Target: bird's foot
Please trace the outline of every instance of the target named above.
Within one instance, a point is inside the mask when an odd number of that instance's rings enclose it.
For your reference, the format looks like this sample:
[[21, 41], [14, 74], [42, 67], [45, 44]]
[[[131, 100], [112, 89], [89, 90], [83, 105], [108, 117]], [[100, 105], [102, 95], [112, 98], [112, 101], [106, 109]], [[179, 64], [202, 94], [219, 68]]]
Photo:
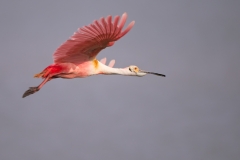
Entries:
[[39, 89], [38, 87], [31, 87], [23, 94], [22, 98], [26, 98], [25, 97], [30, 95], [40, 90]]

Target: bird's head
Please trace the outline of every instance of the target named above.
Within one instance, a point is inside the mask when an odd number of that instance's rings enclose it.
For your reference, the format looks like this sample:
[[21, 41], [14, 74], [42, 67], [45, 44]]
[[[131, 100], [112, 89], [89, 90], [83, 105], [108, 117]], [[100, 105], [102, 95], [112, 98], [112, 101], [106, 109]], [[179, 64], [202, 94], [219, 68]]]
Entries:
[[153, 72], [146, 71], [139, 69], [140, 68], [134, 65], [132, 65], [128, 67], [128, 71], [129, 70], [131, 75], [139, 76], [140, 77], [145, 76], [147, 74], [151, 74], [159, 76], [165, 77], [165, 75]]

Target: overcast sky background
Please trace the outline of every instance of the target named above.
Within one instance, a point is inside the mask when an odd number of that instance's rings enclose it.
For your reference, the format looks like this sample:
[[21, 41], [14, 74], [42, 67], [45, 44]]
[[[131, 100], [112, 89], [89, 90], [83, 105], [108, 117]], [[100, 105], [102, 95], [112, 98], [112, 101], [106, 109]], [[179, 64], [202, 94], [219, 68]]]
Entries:
[[[120, 0], [116, 1], [104, 0], [100, 1], [62, 0], [0, 0], [0, 44], [1, 48], [0, 75], [0, 160], [64, 160], [68, 159], [89, 160], [206, 160], [240, 160], [240, 155], [240, 18], [240, 0], [153, 0]], [[132, 30], [112, 47], [105, 49], [98, 55], [99, 59], [106, 57], [110, 60], [116, 58], [116, 67], [126, 67], [130, 65], [137, 65], [142, 69], [167, 74], [166, 78], [149, 75], [141, 78], [121, 76], [93, 76], [88, 78], [68, 80], [60, 79], [54, 80], [48, 83], [38, 92], [24, 99], [20, 97], [31, 86], [37, 86], [42, 80], [33, 78], [34, 74], [38, 73], [53, 62], [52, 55], [56, 48], [75, 32], [77, 28], [89, 24], [94, 20], [107, 15], [119, 15], [128, 12], [128, 23], [135, 19], [135, 25]]]

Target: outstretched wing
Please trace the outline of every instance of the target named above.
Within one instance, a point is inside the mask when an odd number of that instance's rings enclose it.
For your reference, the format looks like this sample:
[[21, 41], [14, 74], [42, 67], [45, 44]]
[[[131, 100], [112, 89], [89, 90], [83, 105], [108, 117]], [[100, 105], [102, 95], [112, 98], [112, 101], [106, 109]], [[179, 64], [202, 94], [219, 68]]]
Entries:
[[78, 29], [70, 38], [57, 49], [53, 55], [54, 61], [54, 63], [62, 63], [69, 62], [77, 64], [82, 63], [82, 62], [94, 59], [99, 52], [103, 49], [105, 48], [113, 45], [115, 41], [116, 41], [122, 37], [127, 33], [128, 33], [133, 26], [135, 22], [133, 21], [129, 24], [127, 28], [123, 31], [122, 30], [127, 18], [127, 14], [125, 13], [124, 13], [121, 18], [120, 22], [119, 23], [120, 16], [116, 16], [112, 23], [112, 16], [109, 16], [105, 18], [101, 18], [100, 20], [96, 20], [91, 24]]

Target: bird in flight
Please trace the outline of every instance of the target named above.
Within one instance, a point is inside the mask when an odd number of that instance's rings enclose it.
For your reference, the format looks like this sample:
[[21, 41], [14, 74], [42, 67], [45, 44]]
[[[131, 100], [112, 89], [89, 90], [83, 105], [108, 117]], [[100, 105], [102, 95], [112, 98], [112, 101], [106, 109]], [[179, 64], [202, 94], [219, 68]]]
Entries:
[[96, 58], [97, 55], [101, 50], [114, 45], [114, 43], [130, 31], [133, 26], [135, 22], [133, 21], [127, 26], [124, 31], [123, 28], [127, 18], [127, 13], [124, 13], [120, 20], [120, 16], [115, 16], [112, 21], [112, 16], [110, 16], [96, 20], [91, 24], [80, 28], [65, 42], [55, 51], [53, 55], [54, 63], [45, 68], [43, 71], [35, 75], [34, 77], [44, 79], [41, 84], [35, 87], [31, 87], [23, 94], [23, 98], [38, 91], [49, 81], [56, 78], [63, 78], [67, 79], [78, 78], [82, 78], [90, 76], [99, 74], [108, 75], [115, 75], [136, 76], [141, 77], [147, 74], [151, 74], [159, 76], [165, 77], [165, 75], [157, 73], [145, 71], [140, 69], [136, 66], [132, 65], [128, 67], [124, 68], [113, 68], [115, 60], [110, 61], [109, 65], [105, 65], [106, 63], [106, 57], [99, 61]]

